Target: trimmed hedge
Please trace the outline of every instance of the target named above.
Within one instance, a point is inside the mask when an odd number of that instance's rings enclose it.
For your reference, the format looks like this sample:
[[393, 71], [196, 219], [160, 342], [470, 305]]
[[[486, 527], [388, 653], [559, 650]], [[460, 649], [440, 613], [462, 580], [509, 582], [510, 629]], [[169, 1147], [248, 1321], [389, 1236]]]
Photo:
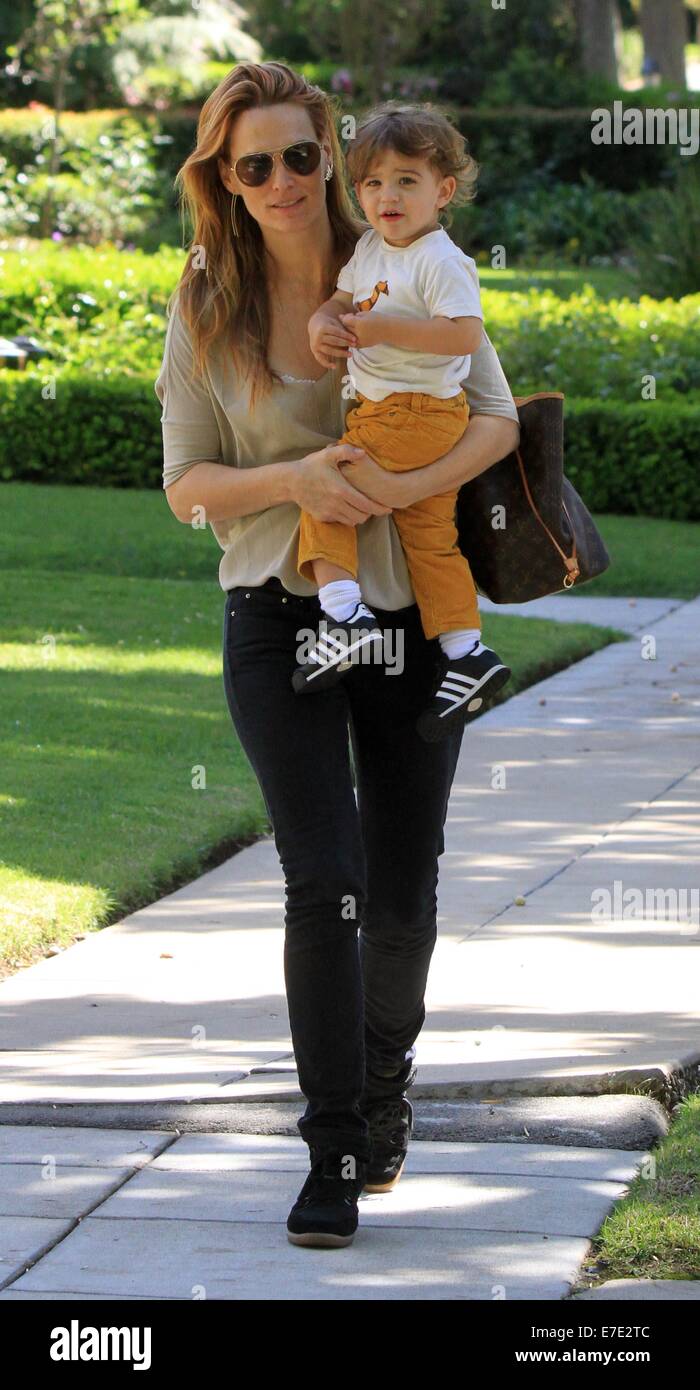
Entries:
[[[461, 107], [457, 112], [459, 129], [467, 137], [469, 149], [481, 166], [478, 188], [480, 201], [487, 203], [511, 196], [514, 188], [525, 188], [536, 172], [541, 171], [551, 182], [576, 183], [584, 172], [604, 187], [630, 193], [642, 187], [668, 182], [688, 157], [680, 157], [680, 147], [669, 144], [607, 145], [594, 144], [591, 139], [591, 108], [557, 111], [528, 108], [492, 110]], [[639, 93], [619, 93], [624, 109], [657, 106], [670, 109], [683, 105], [680, 101], [638, 101]], [[612, 101], [603, 101], [594, 105], [612, 110]]]
[[155, 377], [126, 377], [111, 379], [91, 379], [80, 371], [64, 371], [57, 380], [55, 399], [42, 399], [42, 377], [37, 373], [5, 372], [0, 375], [0, 480], [21, 480], [136, 488], [161, 486], [162, 446], [159, 403], [154, 392]]
[[653, 400], [631, 404], [586, 399], [565, 401], [565, 471], [592, 511], [673, 519], [700, 521], [700, 408], [677, 397], [672, 401]]
[[[91, 380], [79, 372], [66, 372], [59, 378], [56, 399], [42, 400], [40, 376], [4, 372], [0, 381], [0, 479], [156, 489], [162, 486], [160, 407], [154, 392], [154, 377]], [[593, 511], [683, 520], [700, 520], [700, 408], [677, 398], [673, 402], [656, 400], [633, 404], [594, 400], [568, 400], [565, 405], [566, 473]]]
[[[685, 159], [680, 158], [679, 147], [664, 144], [596, 145], [591, 141], [591, 106], [565, 110], [525, 107], [493, 110], [439, 99], [452, 115], [482, 168], [479, 184], [480, 201], [485, 204], [512, 194], [515, 187], [526, 187], [538, 169], [552, 182], [576, 183], [584, 169], [599, 185], [627, 192], [669, 181]], [[93, 146], [100, 135], [112, 132], [126, 116], [142, 125], [145, 134], [155, 138], [157, 167], [172, 179], [195, 145], [199, 105], [155, 113], [143, 107], [63, 113], [60, 121], [67, 152], [75, 145]], [[34, 161], [37, 150], [42, 147], [41, 128], [51, 114], [47, 108], [33, 111], [6, 109], [0, 113], [0, 146], [9, 164], [21, 169]], [[625, 109], [657, 106], [666, 109], [692, 105], [690, 93], [673, 101], [650, 92], [618, 92]], [[343, 113], [358, 116], [364, 108], [347, 98], [341, 98]], [[593, 104], [611, 108], [609, 99]]]

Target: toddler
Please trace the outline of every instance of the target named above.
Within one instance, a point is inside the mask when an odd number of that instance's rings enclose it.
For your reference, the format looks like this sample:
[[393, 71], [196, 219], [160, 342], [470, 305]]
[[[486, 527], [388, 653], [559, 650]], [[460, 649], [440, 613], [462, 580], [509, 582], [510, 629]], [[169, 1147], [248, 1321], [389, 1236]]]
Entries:
[[[415, 470], [444, 456], [462, 435], [470, 413], [461, 384], [481, 340], [483, 319], [476, 266], [449, 237], [436, 216], [457, 191], [466, 198], [476, 170], [458, 131], [435, 109], [413, 106], [370, 113], [361, 124], [347, 161], [357, 197], [371, 227], [359, 238], [352, 257], [339, 273], [336, 290], [308, 322], [312, 351], [321, 364], [332, 368], [339, 356], [352, 358], [348, 370], [358, 404], [348, 411], [342, 442], [360, 447], [381, 466], [391, 471]], [[446, 737], [460, 723], [475, 717], [511, 674], [495, 653], [482, 644], [476, 587], [467, 561], [459, 549], [455, 521], [457, 490], [419, 500], [392, 513], [404, 552], [426, 638], [438, 638], [442, 657], [430, 703], [418, 718], [417, 729], [428, 742]], [[356, 527], [319, 521], [302, 510], [297, 565], [299, 574], [317, 584], [322, 613], [334, 624], [322, 623], [312, 650], [292, 676], [297, 693], [325, 689], [340, 679], [364, 646], [382, 641], [381, 625], [361, 597]]]

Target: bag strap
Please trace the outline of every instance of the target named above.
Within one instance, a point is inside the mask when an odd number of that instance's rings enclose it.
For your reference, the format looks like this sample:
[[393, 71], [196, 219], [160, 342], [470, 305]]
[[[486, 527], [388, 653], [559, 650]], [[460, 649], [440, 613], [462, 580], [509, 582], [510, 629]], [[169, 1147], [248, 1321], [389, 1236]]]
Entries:
[[567, 570], [563, 583], [565, 588], [571, 588], [580, 574], [580, 568], [578, 564], [576, 542], [574, 528], [565, 503], [562, 497], [562, 504], [571, 528], [573, 545], [572, 556], [568, 558], [540, 515], [536, 507], [530, 491], [520, 451], [519, 448], [516, 452], [516, 457], [519, 467], [522, 481], [527, 498], [532, 510], [562, 558]]

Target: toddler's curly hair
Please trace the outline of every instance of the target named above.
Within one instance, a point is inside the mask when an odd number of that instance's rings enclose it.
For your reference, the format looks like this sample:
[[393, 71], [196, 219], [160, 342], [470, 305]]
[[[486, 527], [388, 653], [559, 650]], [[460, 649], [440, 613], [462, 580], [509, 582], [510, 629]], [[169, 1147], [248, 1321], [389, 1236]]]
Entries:
[[452, 224], [449, 206], [463, 206], [475, 197], [479, 165], [469, 153], [466, 140], [441, 109], [430, 102], [419, 104], [400, 103], [392, 100], [375, 107], [363, 115], [358, 123], [355, 136], [349, 142], [345, 154], [347, 172], [352, 183], [362, 182], [381, 152], [388, 150], [405, 155], [426, 159], [440, 177], [453, 176], [457, 182], [454, 195], [439, 213], [447, 218], [447, 228]]

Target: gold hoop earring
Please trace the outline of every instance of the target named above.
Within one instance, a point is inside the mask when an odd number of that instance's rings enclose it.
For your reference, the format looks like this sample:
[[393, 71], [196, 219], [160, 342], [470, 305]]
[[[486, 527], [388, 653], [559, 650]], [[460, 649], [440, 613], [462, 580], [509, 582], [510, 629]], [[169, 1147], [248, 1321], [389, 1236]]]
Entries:
[[230, 216], [234, 237], [239, 235], [236, 223], [236, 200], [239, 195], [233, 193], [230, 206]]

